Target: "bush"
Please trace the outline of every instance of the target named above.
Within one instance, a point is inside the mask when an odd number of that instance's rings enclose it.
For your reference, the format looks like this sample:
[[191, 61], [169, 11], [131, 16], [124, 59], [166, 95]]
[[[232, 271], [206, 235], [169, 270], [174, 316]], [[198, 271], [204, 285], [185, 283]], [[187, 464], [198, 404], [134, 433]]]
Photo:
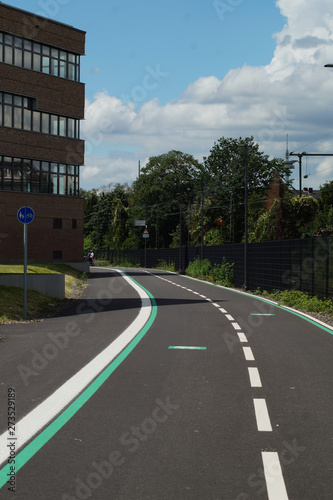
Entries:
[[312, 296], [304, 292], [296, 290], [288, 290], [280, 291], [278, 290], [271, 292], [264, 291], [262, 292], [258, 289], [255, 293], [271, 299], [277, 301], [279, 304], [284, 305], [303, 311], [314, 312], [318, 312], [333, 313], [333, 304], [332, 300], [328, 299], [321, 299], [316, 296]]
[[158, 260], [157, 269], [169, 271], [174, 272], [176, 271], [175, 267], [175, 263], [170, 261], [167, 263], [164, 259], [160, 259]]
[[215, 264], [213, 267], [208, 259], [203, 259], [202, 262], [198, 256], [195, 260], [190, 263], [186, 270], [186, 274], [193, 277], [200, 279], [211, 281], [217, 284], [225, 286], [233, 286], [233, 268], [234, 264], [228, 263], [224, 257], [221, 264]]

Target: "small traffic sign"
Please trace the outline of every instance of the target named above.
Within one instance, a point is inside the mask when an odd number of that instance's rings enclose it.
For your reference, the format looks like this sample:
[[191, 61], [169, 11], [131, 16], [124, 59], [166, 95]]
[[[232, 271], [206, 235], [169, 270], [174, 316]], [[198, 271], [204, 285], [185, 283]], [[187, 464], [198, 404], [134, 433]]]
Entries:
[[24, 224], [28, 224], [32, 222], [34, 219], [35, 214], [34, 213], [33, 209], [27, 206], [24, 206], [19, 209], [17, 213], [17, 217], [20, 222]]
[[134, 224], [136, 227], [140, 226], [144, 226], [146, 225], [146, 221], [144, 220], [135, 220]]
[[143, 238], [149, 238], [149, 233], [147, 228], [145, 228], [145, 230], [143, 232]]

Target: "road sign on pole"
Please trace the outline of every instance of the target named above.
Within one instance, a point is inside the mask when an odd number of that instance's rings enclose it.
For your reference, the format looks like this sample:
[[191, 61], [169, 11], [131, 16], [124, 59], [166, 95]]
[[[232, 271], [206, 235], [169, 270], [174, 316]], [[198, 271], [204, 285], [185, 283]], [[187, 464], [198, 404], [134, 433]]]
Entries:
[[32, 222], [34, 219], [34, 213], [33, 209], [27, 206], [23, 206], [25, 207], [22, 207], [18, 210], [17, 215], [19, 221], [24, 224], [28, 224]]
[[28, 233], [28, 229], [27, 225], [34, 220], [34, 210], [27, 206], [24, 206], [19, 209], [17, 213], [17, 217], [20, 222], [24, 225], [24, 282], [23, 286], [24, 292], [24, 302], [23, 306], [24, 312], [24, 319], [28, 318], [27, 317], [27, 249]]
[[145, 230], [143, 232], [143, 238], [149, 238], [149, 232], [147, 228], [145, 228]]
[[138, 227], [139, 226], [144, 226], [146, 225], [146, 221], [144, 220], [135, 220], [134, 225], [134, 226]]

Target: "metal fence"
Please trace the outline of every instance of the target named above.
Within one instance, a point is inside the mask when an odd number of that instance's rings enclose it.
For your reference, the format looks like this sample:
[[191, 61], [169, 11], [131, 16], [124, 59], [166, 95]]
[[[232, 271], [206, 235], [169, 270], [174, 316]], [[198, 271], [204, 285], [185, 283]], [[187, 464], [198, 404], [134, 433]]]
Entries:
[[[307, 239], [272, 241], [257, 243], [248, 243], [247, 248], [247, 288], [253, 290], [260, 288], [268, 291], [290, 289], [295, 289], [323, 297], [333, 297], [333, 238], [316, 237]], [[106, 260], [116, 265], [127, 263], [149, 268], [158, 267], [161, 260], [175, 264], [175, 268], [185, 270], [189, 263], [197, 257], [207, 258], [213, 264], [221, 263], [224, 257], [228, 263], [234, 263], [234, 284], [238, 287], [244, 286], [245, 279], [244, 262], [244, 244], [230, 244], [230, 245], [160, 249], [134, 250], [99, 250], [95, 251], [97, 260]]]

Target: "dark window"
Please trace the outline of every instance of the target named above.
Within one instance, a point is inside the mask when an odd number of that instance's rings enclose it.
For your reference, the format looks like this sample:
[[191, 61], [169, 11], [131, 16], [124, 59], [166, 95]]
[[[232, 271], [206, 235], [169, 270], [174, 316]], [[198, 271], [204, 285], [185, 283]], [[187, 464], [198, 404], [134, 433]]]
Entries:
[[61, 260], [62, 258], [62, 251], [58, 250], [54, 250], [53, 253], [53, 260]]
[[72, 219], [72, 229], [77, 229], [77, 220], [76, 219]]
[[54, 218], [53, 221], [53, 228], [56, 229], [62, 229], [62, 219], [60, 218]]
[[38, 43], [19, 37], [0, 32], [0, 61], [9, 64], [28, 69], [32, 69], [36, 71], [73, 80], [79, 81], [80, 75], [80, 56], [70, 52], [53, 48], [48, 45]]

